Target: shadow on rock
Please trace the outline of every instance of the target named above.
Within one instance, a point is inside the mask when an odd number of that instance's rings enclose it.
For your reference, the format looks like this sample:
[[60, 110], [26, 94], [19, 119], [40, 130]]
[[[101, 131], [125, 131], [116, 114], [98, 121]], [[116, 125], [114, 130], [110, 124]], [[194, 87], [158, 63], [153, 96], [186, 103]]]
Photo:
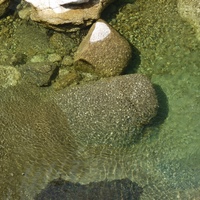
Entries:
[[157, 115], [150, 120], [149, 124], [148, 124], [144, 126], [142, 131], [139, 133], [137, 135], [134, 139], [134, 144], [139, 143], [146, 134], [151, 135], [151, 137], [157, 137], [159, 133], [159, 126], [164, 123], [165, 120], [168, 116], [169, 109], [168, 104], [168, 100], [166, 95], [162, 89], [161, 86], [154, 84], [153, 83], [153, 87], [155, 91], [157, 97], [158, 105]]
[[158, 108], [157, 115], [153, 118], [151, 120], [149, 124], [145, 126], [143, 131], [141, 135], [139, 136], [137, 141], [141, 140], [142, 137], [147, 134], [152, 136], [150, 137], [153, 138], [157, 138], [158, 134], [159, 136], [160, 129], [160, 125], [164, 123], [165, 120], [168, 116], [169, 109], [168, 104], [168, 100], [166, 95], [162, 89], [159, 85], [154, 84], [153, 86], [156, 93], [157, 98], [158, 102]]
[[137, 0], [119, 0], [117, 1], [113, 1], [113, 3], [112, 3], [107, 7], [106, 7], [102, 13], [101, 17], [105, 20], [109, 22], [110, 21], [114, 18], [115, 18], [118, 13], [119, 13], [120, 9], [120, 7], [121, 9], [123, 5], [124, 6], [129, 3], [133, 3]]
[[128, 179], [116, 180], [110, 181], [92, 182], [86, 185], [82, 185], [79, 183], [73, 183], [60, 178], [50, 182], [35, 198], [35, 200], [43, 200], [47, 199], [56, 200], [86, 200], [84, 199], [91, 200], [104, 200], [102, 199], [111, 200], [136, 200], [140, 199], [140, 195], [142, 194], [143, 190], [142, 188], [138, 186], [135, 182], [133, 182]]

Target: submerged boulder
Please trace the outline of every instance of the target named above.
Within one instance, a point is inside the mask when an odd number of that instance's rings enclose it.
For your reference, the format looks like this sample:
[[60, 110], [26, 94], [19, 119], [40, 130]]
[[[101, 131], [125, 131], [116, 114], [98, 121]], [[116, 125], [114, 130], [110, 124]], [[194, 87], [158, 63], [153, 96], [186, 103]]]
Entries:
[[43, 97], [47, 95], [44, 88], [38, 93], [37, 87], [33, 87], [30, 91], [27, 83], [26, 87], [19, 85], [7, 88], [0, 87], [0, 134], [0, 168], [1, 172], [0, 177], [2, 184], [0, 184], [0, 192], [2, 199], [20, 199], [31, 199], [43, 189], [47, 183], [56, 178], [61, 174], [68, 175], [72, 173], [79, 173], [78, 168], [84, 165], [83, 144], [107, 143], [113, 145], [128, 144], [132, 143], [144, 124], [148, 123], [151, 118], [156, 115], [157, 102], [154, 90], [149, 80], [144, 75], [135, 74], [109, 78], [80, 86], [75, 86], [49, 95], [55, 98], [53, 103], [51, 99]]
[[107, 143], [111, 145], [128, 144], [134, 143], [141, 132], [142, 127], [146, 124], [156, 115], [158, 104], [155, 92], [149, 80], [146, 76], [138, 74], [133, 74], [131, 75], [127, 75], [103, 79], [98, 81], [60, 91], [54, 100], [56, 103], [66, 115], [68, 119], [68, 125], [72, 133], [82, 142], [94, 144], [95, 143]]
[[86, 185], [82, 185], [78, 183], [73, 183], [60, 178], [50, 182], [35, 198], [35, 200], [41, 200], [48, 199], [55, 200], [59, 199], [66, 200], [104, 200], [102, 199], [111, 200], [139, 200], [143, 190], [137, 184], [133, 182], [128, 179], [116, 180], [110, 181], [92, 182]]
[[[127, 40], [121, 36], [118, 32], [104, 21], [99, 19], [91, 28], [86, 36], [81, 43], [75, 55], [75, 61], [79, 63], [79, 68], [85, 71], [93, 71], [99, 75], [104, 77], [107, 76], [115, 76], [121, 74], [127, 66], [132, 54], [131, 47]], [[87, 62], [88, 66], [84, 66]]]

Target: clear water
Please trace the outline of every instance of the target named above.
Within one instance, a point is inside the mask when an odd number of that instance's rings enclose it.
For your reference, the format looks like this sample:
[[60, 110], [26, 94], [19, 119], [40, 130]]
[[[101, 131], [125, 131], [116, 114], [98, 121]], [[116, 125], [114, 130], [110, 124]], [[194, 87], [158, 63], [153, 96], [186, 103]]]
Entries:
[[[1, 139], [1, 148], [5, 148], [4, 144], [9, 146], [7, 153], [1, 161], [1, 166], [4, 173], [1, 178], [0, 192], [7, 191], [4, 199], [31, 199], [34, 194], [44, 187], [47, 182], [60, 176], [69, 180], [85, 183], [107, 179], [119, 179], [127, 177], [143, 187], [143, 193], [140, 199], [200, 199], [200, 92], [200, 58], [200, 43], [196, 38], [194, 29], [186, 22], [181, 19], [178, 14], [175, 0], [149, 0], [145, 1], [141, 0], [133, 1], [129, 0], [123, 5], [117, 3], [113, 8], [115, 15], [106, 15], [107, 19], [137, 50], [135, 64], [133, 58], [134, 72], [147, 74], [155, 85], [160, 105], [159, 113], [153, 126], [146, 127], [144, 135], [138, 143], [126, 148], [120, 148], [103, 145], [99, 146], [75, 146], [80, 142], [68, 137], [72, 144], [62, 140], [62, 133], [66, 133], [63, 127], [64, 121], [60, 122], [56, 121], [56, 128], [61, 133], [55, 138], [50, 135], [50, 139], [29, 137], [28, 143], [24, 143], [23, 138], [19, 139], [18, 131], [16, 135], [13, 130]], [[7, 112], [7, 108], [12, 108], [10, 112], [17, 111], [15, 116], [8, 116], [8, 131], [10, 124], [23, 123], [24, 117], [19, 113], [21, 105], [26, 105], [24, 115], [28, 117], [30, 112], [34, 112], [34, 108], [43, 97], [43, 91], [49, 93], [48, 88], [42, 90], [29, 88], [30, 92], [24, 92], [20, 93], [1, 90], [2, 99], [1, 103], [2, 115]], [[49, 115], [51, 116], [54, 110], [46, 112], [46, 103], [40, 103], [37, 112], [41, 115], [36, 115], [35, 123], [41, 122]], [[48, 125], [42, 128], [46, 129], [52, 123], [49, 118]], [[36, 155], [33, 149], [40, 147]], [[28, 127], [22, 126], [21, 132]], [[26, 139], [28, 135], [22, 134]], [[27, 118], [26, 123], [31, 122]], [[1, 127], [3, 131], [7, 130]]]

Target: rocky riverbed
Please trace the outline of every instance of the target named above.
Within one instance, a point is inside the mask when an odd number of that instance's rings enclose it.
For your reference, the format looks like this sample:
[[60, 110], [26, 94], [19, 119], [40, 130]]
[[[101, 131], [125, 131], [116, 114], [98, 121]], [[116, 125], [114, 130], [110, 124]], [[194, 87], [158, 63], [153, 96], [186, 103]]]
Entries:
[[[88, 81], [96, 81], [99, 77], [85, 73], [79, 72], [73, 64], [73, 57], [82, 39], [87, 33], [87, 29], [73, 33], [56, 32], [30, 20], [25, 17], [21, 20], [15, 11], [27, 5], [23, 2], [18, 6], [19, 0], [12, 5], [9, 12], [0, 19], [0, 39], [1, 43], [0, 52], [0, 86], [0, 106], [1, 112], [0, 117], [0, 165], [1, 169], [0, 190], [3, 199], [31, 199], [44, 188], [51, 181], [60, 177], [66, 180], [83, 184], [105, 180], [111, 180], [127, 178], [135, 182], [142, 188], [141, 199], [198, 199], [200, 192], [199, 177], [200, 171], [200, 153], [199, 94], [200, 84], [199, 80], [200, 70], [199, 59], [200, 47], [195, 28], [181, 18], [177, 6], [177, 1], [173, 0], [135, 0], [113, 2], [102, 14], [102, 18], [124, 36], [133, 47], [133, 58], [129, 67], [124, 73], [141, 73], [147, 75], [151, 80], [156, 91], [159, 104], [158, 115], [152, 122], [151, 126], [145, 127], [135, 143], [127, 147], [104, 144], [84, 144], [79, 140], [75, 139], [65, 124], [67, 124], [66, 115], [53, 104], [49, 103], [49, 99], [55, 96], [58, 90], [79, 84], [85, 85]], [[59, 77], [56, 71], [52, 70], [52, 74], [45, 75], [45, 79], [34, 79], [43, 73], [55, 68], [62, 72]], [[39, 70], [42, 65], [34, 65], [34, 63], [47, 64], [53, 68], [46, 67], [44, 71]], [[37, 66], [26, 71], [26, 66]], [[34, 132], [41, 133], [37, 136]]]

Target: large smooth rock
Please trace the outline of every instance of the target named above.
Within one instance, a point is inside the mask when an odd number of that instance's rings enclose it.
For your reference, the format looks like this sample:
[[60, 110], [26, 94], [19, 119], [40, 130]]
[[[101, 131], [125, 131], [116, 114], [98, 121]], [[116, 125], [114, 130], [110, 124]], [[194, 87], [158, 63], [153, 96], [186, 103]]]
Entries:
[[189, 0], [191, 1], [185, 0], [178, 0], [178, 8], [179, 14], [180, 14], [182, 18], [186, 19], [196, 30], [197, 34], [197, 39], [200, 40], [200, 1], [198, 0]]
[[142, 127], [146, 124], [156, 115], [158, 104], [155, 92], [150, 81], [146, 76], [138, 74], [133, 74], [103, 79], [96, 82], [74, 87], [61, 91], [55, 99], [56, 103], [66, 115], [68, 118], [68, 125], [70, 129], [79, 140], [87, 144], [104, 143], [112, 145], [125, 145], [134, 143], [138, 139], [138, 135], [140, 135]]
[[4, 13], [5, 15], [5, 11], [6, 12], [10, 2], [10, 0], [0, 0], [0, 18]]
[[56, 28], [54, 25], [69, 25], [64, 27], [65, 26], [60, 27], [61, 29], [74, 30], [74, 28], [79, 26], [81, 25], [83, 26], [91, 24], [94, 20], [99, 19], [101, 13], [107, 5], [111, 3], [114, 0], [61, 0], [57, 1], [53, 0], [42, 0], [44, 1], [36, 0], [25, 0], [28, 2], [32, 4], [33, 8], [31, 12], [31, 19], [35, 21], [42, 22], [49, 26]]
[[[121, 36], [118, 32], [104, 21], [99, 19], [91, 28], [86, 36], [81, 43], [75, 55], [75, 61], [79, 63], [79, 68], [82, 70], [93, 72], [93, 71], [99, 75], [104, 77], [120, 75], [127, 66], [132, 55], [131, 47], [127, 40]], [[84, 66], [86, 62], [89, 66]]]
[[73, 183], [68, 181], [64, 181], [62, 178], [51, 181], [36, 197], [35, 200], [42, 200], [46, 199], [57, 200], [57, 199], [64, 200], [104, 200], [102, 199], [109, 200], [139, 200], [142, 193], [143, 189], [133, 182], [128, 179], [127, 179], [108, 181], [107, 180], [99, 182], [92, 182], [86, 185], [82, 185], [79, 183]]

